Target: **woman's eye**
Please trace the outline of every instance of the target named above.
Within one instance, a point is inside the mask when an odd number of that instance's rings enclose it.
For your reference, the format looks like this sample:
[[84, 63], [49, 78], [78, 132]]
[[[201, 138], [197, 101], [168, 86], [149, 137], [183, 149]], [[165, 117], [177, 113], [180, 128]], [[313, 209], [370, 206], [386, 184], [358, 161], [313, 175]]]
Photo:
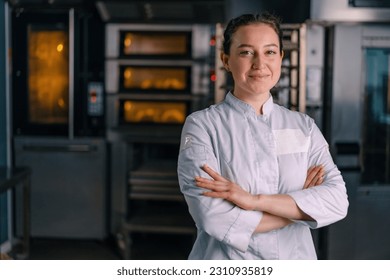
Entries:
[[249, 55], [253, 55], [253, 52], [249, 51], [242, 51], [241, 50], [240, 55], [245, 55], [243, 56]]
[[266, 52], [267, 55], [272, 55], [277, 53], [278, 52], [271, 50], [269, 50], [267, 51]]

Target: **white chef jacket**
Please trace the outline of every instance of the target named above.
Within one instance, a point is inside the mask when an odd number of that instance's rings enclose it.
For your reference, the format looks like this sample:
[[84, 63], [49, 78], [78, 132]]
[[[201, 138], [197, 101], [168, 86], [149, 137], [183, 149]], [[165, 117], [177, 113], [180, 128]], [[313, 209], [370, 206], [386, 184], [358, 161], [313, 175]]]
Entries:
[[[180, 187], [197, 227], [197, 238], [188, 259], [317, 259], [310, 229], [328, 225], [346, 217], [348, 202], [345, 185], [341, 175], [330, 155], [328, 145], [322, 134], [311, 118], [304, 114], [292, 111], [273, 103], [272, 95], [263, 106], [263, 115], [256, 115], [255, 110], [248, 104], [238, 99], [229, 91], [224, 101], [203, 110], [195, 112], [188, 116], [183, 127], [178, 162], [178, 175]], [[195, 185], [194, 176], [209, 177], [200, 167], [207, 164], [213, 169], [226, 178], [236, 183], [252, 194], [288, 194], [294, 199], [300, 209], [314, 219], [314, 221], [297, 221], [283, 228], [263, 233], [253, 233], [262, 218], [262, 212], [244, 210], [223, 199], [206, 197], [201, 194], [204, 190]], [[320, 164], [324, 165], [325, 175], [324, 184], [303, 190], [308, 168]]]

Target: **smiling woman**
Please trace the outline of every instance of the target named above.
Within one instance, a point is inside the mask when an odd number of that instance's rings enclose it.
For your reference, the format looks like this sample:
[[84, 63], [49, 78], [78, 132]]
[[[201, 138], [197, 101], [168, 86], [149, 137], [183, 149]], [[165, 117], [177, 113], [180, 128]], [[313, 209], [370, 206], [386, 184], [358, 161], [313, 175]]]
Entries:
[[268, 99], [270, 89], [276, 84], [280, 77], [283, 53], [280, 49], [281, 44], [277, 34], [271, 26], [265, 23], [260, 22], [255, 24], [241, 26], [231, 41], [230, 52], [221, 54], [221, 58], [226, 69], [231, 72], [235, 83], [234, 90], [234, 95], [240, 99], [254, 107], [259, 115], [263, 103]]
[[234, 82], [233, 90], [227, 93], [225, 100], [208, 108], [194, 113], [187, 117], [183, 130], [178, 165], [178, 174], [180, 186], [198, 230], [197, 238], [189, 258], [194, 259], [317, 259], [310, 229], [325, 226], [344, 218], [349, 206], [344, 181], [329, 152], [328, 145], [313, 119], [302, 113], [291, 111], [274, 103], [270, 91], [280, 79], [283, 54], [282, 33], [278, 19], [270, 14], [238, 16], [229, 22], [224, 33], [223, 51], [220, 56], [226, 70], [231, 72]]

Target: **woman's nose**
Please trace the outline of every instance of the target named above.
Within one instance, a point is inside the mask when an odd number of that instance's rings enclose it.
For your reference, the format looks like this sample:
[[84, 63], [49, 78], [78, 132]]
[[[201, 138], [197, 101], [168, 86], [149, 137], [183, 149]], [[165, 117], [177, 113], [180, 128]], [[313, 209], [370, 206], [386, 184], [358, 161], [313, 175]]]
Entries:
[[252, 63], [252, 68], [255, 69], [260, 69], [260, 68], [264, 67], [263, 61], [261, 57], [259, 56], [255, 56]]

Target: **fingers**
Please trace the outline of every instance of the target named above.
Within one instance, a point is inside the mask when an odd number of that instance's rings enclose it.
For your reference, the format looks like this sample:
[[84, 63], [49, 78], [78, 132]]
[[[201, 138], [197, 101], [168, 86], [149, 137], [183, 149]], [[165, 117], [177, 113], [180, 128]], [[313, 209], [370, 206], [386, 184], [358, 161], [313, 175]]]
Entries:
[[218, 198], [227, 199], [228, 197], [228, 193], [224, 192], [214, 192], [210, 191], [208, 192], [203, 192], [203, 195], [209, 197], [214, 198]]
[[217, 181], [222, 181], [226, 182], [227, 180], [218, 173], [216, 172], [206, 164], [202, 166], [202, 170], [207, 173], [210, 177]]
[[324, 167], [321, 165], [317, 165], [319, 166], [313, 166], [308, 169], [307, 176], [304, 186], [304, 189], [322, 184], [324, 180]]
[[324, 181], [324, 171], [323, 169], [318, 172], [318, 176], [316, 176], [317, 180], [315, 181], [313, 178], [313, 186], [321, 185]]
[[[319, 170], [319, 167], [317, 166], [313, 166], [309, 168], [307, 172], [307, 176], [305, 181], [304, 188], [305, 189], [313, 185], [314, 184], [313, 180], [316, 176]], [[315, 180], [317, 180], [316, 178]]]
[[224, 183], [225, 182], [216, 181], [196, 176], [195, 179], [195, 183], [198, 187], [208, 190], [201, 193], [205, 196], [213, 198], [218, 198], [227, 199], [229, 196], [228, 191], [229, 193], [230, 189], [229, 186]]
[[218, 181], [212, 180], [198, 176], [196, 176], [195, 179], [195, 184], [199, 187], [208, 189], [208, 190], [221, 192], [229, 190], [228, 189], [228, 187], [225, 182]]
[[313, 183], [315, 184], [313, 185], [319, 185], [323, 183], [324, 182], [324, 178], [325, 172], [324, 168], [321, 164], [320, 167], [320, 169], [316, 177], [317, 177], [317, 181]]
[[199, 187], [207, 189], [208, 191], [203, 193], [204, 195], [212, 197], [216, 197], [225, 198], [225, 194], [223, 193], [231, 191], [232, 185], [231, 187], [231, 182], [216, 172], [206, 164], [202, 166], [202, 170], [208, 174], [211, 178], [211, 179], [198, 176], [195, 177], [195, 184]]

